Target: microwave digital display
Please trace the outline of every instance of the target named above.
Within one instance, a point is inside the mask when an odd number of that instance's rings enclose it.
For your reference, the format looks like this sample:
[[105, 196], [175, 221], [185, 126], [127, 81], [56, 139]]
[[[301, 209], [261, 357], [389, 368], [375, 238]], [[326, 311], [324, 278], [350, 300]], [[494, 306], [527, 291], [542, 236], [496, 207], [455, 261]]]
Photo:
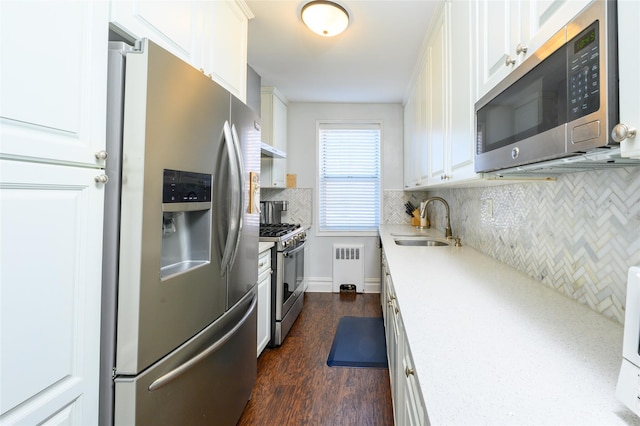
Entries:
[[574, 53], [577, 53], [592, 43], [596, 40], [596, 30], [594, 25], [587, 33], [582, 35], [575, 41], [574, 46]]

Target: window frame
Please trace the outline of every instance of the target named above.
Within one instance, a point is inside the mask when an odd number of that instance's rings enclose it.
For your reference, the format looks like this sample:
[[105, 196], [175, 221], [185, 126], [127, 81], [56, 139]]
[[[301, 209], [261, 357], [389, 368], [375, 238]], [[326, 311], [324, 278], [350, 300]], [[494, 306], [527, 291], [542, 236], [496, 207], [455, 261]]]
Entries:
[[320, 133], [321, 127], [325, 125], [351, 127], [356, 129], [360, 126], [377, 126], [380, 132], [379, 147], [380, 154], [379, 161], [379, 191], [380, 189], [378, 209], [379, 221], [378, 226], [383, 223], [383, 196], [384, 192], [383, 183], [383, 159], [384, 131], [383, 120], [317, 120], [315, 133], [316, 141], [316, 193], [314, 197], [315, 202], [314, 215], [316, 219], [316, 236], [355, 236], [359, 237], [372, 236], [378, 236], [378, 229], [372, 230], [322, 230], [320, 227], [320, 192], [321, 150]]

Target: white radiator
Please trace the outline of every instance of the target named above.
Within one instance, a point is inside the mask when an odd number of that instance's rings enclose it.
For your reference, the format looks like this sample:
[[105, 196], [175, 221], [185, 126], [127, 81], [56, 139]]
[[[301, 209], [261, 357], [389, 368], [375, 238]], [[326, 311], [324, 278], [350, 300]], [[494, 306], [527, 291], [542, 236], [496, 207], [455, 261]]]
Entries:
[[333, 292], [340, 292], [341, 287], [346, 290], [354, 289], [350, 286], [355, 286], [355, 291], [359, 293], [364, 293], [364, 245], [360, 244], [333, 244]]

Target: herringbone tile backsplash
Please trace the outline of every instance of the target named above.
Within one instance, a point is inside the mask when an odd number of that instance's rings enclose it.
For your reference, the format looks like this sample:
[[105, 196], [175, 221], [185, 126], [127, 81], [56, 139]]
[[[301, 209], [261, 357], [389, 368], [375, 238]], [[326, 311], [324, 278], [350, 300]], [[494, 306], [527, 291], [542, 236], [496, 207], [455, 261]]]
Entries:
[[[407, 192], [400, 190], [385, 190], [383, 194], [383, 223], [390, 224], [396, 223], [409, 224], [411, 219], [404, 211], [404, 204], [409, 201], [416, 205], [428, 196], [441, 196], [450, 203], [453, 234], [462, 238], [462, 243], [487, 254], [526, 273], [543, 284], [577, 300], [617, 322], [623, 323], [628, 267], [640, 264], [640, 168], [623, 168], [561, 175], [556, 181], [518, 183], [494, 186], [421, 192]], [[313, 190], [308, 188], [279, 190], [262, 189], [262, 199], [289, 200], [289, 210], [283, 216], [283, 221], [308, 225], [312, 224]], [[444, 230], [444, 209], [440, 203], [431, 203], [429, 215], [435, 228]]]
[[[450, 203], [453, 234], [461, 236], [463, 243], [527, 273], [531, 277], [618, 322], [623, 323], [628, 267], [640, 264], [640, 168], [624, 168], [561, 175], [556, 182], [523, 183], [486, 187], [429, 191], [428, 196], [441, 196]], [[431, 203], [429, 208], [433, 226], [443, 230], [444, 208], [438, 203]]]

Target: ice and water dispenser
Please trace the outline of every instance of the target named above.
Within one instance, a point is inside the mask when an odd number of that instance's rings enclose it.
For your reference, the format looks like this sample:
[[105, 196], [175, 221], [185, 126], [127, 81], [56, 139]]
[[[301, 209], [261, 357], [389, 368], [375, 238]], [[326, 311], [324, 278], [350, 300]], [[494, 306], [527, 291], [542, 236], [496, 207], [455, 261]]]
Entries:
[[174, 275], [208, 263], [211, 257], [211, 194], [212, 176], [208, 174], [165, 169], [163, 179], [162, 227], [161, 278], [164, 279]]

